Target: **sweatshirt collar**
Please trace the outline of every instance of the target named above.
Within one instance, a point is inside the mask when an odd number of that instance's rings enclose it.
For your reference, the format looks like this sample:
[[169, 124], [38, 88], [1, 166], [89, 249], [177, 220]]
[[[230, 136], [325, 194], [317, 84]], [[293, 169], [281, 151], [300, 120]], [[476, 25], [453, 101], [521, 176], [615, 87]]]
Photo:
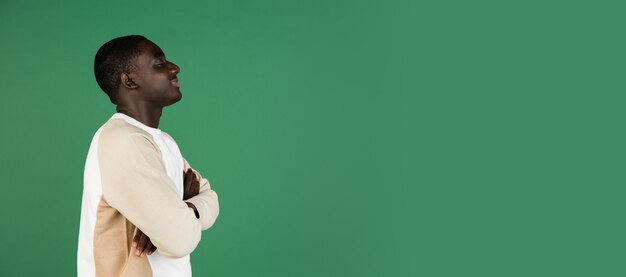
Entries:
[[140, 128], [146, 131], [151, 134], [156, 135], [161, 135], [161, 130], [157, 128], [153, 128], [148, 126], [129, 116], [125, 114], [121, 113], [116, 113], [110, 118], [113, 119], [122, 119], [129, 123], [130, 124]]

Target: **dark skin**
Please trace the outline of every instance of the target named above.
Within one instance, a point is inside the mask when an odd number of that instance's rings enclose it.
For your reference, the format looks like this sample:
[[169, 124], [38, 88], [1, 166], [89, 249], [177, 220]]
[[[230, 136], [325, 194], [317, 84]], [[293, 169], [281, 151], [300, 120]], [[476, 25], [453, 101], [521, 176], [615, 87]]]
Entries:
[[[152, 128], [158, 128], [159, 123], [163, 108], [181, 100], [182, 96], [177, 76], [181, 69], [177, 65], [167, 60], [162, 50], [152, 42], [147, 40], [139, 43], [140, 55], [133, 60], [134, 68], [131, 72], [125, 72], [120, 75], [121, 84], [118, 89], [118, 96], [115, 102], [117, 112], [125, 114]], [[138, 228], [132, 243], [136, 250], [136, 255], [141, 256], [152, 254], [156, 249], [148, 237]], [[190, 169], [183, 173], [184, 185], [184, 201], [199, 193], [199, 181], [195, 172]], [[197, 212], [196, 208], [193, 204], [186, 202], [188, 206]]]
[[123, 113], [153, 128], [158, 128], [159, 123], [163, 108], [179, 101], [182, 97], [177, 76], [181, 69], [175, 64], [166, 60], [165, 55], [161, 49], [155, 44], [149, 41], [144, 41], [139, 44], [140, 54], [134, 61], [135, 69], [131, 72], [125, 72], [120, 75], [121, 84], [118, 91], [118, 97], [116, 100], [117, 112]]

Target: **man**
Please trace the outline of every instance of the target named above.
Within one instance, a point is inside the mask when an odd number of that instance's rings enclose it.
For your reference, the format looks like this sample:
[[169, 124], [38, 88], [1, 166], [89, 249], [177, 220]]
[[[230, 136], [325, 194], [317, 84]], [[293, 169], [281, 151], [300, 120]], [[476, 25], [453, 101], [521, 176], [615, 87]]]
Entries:
[[218, 217], [219, 207], [217, 194], [211, 189], [209, 182], [189, 166], [172, 137], [157, 128], [163, 108], [179, 101], [182, 97], [177, 75], [180, 71], [179, 67], [166, 59], [165, 55], [158, 46], [144, 37], [134, 35], [114, 39], [101, 46], [95, 57], [94, 69], [97, 83], [116, 107], [117, 112], [96, 132], [90, 146], [85, 167], [77, 262], [78, 276], [191, 276], [190, 254], [199, 242], [202, 230], [210, 228]]

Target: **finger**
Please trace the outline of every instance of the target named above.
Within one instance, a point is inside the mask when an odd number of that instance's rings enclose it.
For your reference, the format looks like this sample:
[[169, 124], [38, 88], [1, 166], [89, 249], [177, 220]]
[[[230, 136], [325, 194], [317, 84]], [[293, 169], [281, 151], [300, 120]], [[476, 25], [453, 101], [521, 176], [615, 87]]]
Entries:
[[196, 172], [193, 173], [193, 174], [196, 178], [194, 179], [198, 180], [199, 183], [200, 181], [200, 175]]
[[192, 194], [195, 190], [195, 187], [199, 181], [195, 178], [195, 172], [194, 174], [193, 170], [190, 170], [189, 178], [187, 184], [187, 191]]
[[153, 246], [152, 242], [150, 241], [152, 240], [148, 240], [145, 247], [143, 253], [142, 251], [141, 255], [143, 258], [144, 254], [149, 255], [152, 253], [150, 251]]
[[132, 246], [132, 247], [136, 248], [139, 240], [140, 238], [143, 234], [144, 233], [140, 230], [138, 228], [133, 239]]
[[192, 175], [194, 171], [190, 168], [188, 168], [186, 173], [190, 175]]
[[198, 174], [192, 171], [192, 180], [194, 181], [198, 181], [200, 180]]
[[199, 193], [200, 187], [199, 182], [196, 182], [193, 187], [193, 193], [194, 195], [198, 195]]
[[194, 179], [199, 181], [200, 179], [198, 173], [192, 170], [194, 178]]
[[198, 180], [198, 176], [197, 175], [194, 171], [190, 169], [190, 173], [192, 181], [193, 180]]
[[183, 174], [183, 178], [184, 184], [187, 180], [189, 171], [187, 170], [188, 171], [184, 171]]
[[193, 180], [191, 183], [191, 187], [194, 188], [195, 191], [195, 187], [199, 187], [200, 186], [200, 182], [197, 180]]
[[136, 255], [139, 257], [145, 248], [146, 244], [149, 239], [145, 234], [142, 234], [142, 235], [139, 240], [137, 246]]
[[189, 182], [193, 182], [196, 178], [195, 179], [195, 174], [193, 170], [190, 169], [189, 172]]
[[200, 180], [196, 178], [195, 180], [194, 178], [193, 188], [195, 193], [197, 194], [199, 192], [200, 184], [199, 185]]
[[184, 183], [187, 184], [191, 182], [192, 178], [192, 170], [189, 169], [185, 175], [185, 178]]

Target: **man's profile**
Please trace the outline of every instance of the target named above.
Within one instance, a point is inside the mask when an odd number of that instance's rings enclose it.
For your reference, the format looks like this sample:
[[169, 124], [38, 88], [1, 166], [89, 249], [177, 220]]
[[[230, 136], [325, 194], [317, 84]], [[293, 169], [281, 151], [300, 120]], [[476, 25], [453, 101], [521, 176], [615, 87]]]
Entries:
[[85, 165], [77, 261], [78, 276], [191, 276], [190, 254], [199, 243], [202, 231], [211, 227], [219, 214], [218, 195], [212, 190], [207, 179], [193, 169], [183, 157], [174, 139], [158, 127], [163, 108], [179, 101], [182, 96], [177, 76], [180, 71], [179, 67], [166, 59], [165, 55], [158, 46], [143, 36], [133, 35], [113, 39], [103, 44], [95, 55], [94, 70], [97, 83], [116, 107], [116, 111], [108, 121], [97, 130], [91, 142]]

